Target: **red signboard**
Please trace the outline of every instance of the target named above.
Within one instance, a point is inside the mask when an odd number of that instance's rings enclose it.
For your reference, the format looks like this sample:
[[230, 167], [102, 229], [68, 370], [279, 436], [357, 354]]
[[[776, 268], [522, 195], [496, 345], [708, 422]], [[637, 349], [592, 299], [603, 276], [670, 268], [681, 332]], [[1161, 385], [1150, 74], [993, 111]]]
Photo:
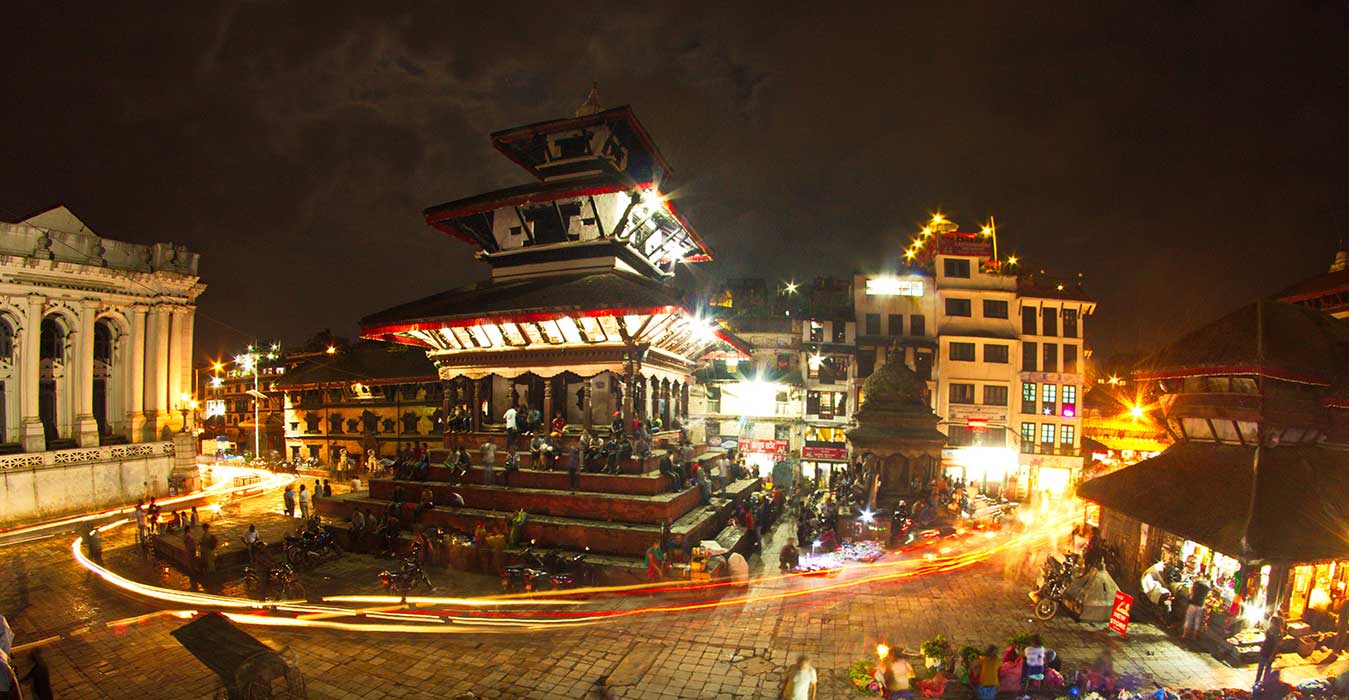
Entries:
[[990, 259], [992, 255], [992, 245], [991, 238], [979, 238], [972, 234], [946, 234], [939, 239], [937, 247], [938, 253], [944, 255], [971, 256], [977, 256], [984, 259]]
[[1123, 636], [1127, 635], [1127, 631], [1130, 618], [1131, 609], [1133, 597], [1121, 591], [1117, 591], [1108, 624], [1108, 628], [1119, 633]]
[[801, 455], [803, 459], [819, 459], [847, 461], [847, 446], [832, 447], [816, 446], [807, 446], [802, 447]]
[[747, 453], [786, 454], [788, 450], [788, 440], [739, 438], [739, 451]]

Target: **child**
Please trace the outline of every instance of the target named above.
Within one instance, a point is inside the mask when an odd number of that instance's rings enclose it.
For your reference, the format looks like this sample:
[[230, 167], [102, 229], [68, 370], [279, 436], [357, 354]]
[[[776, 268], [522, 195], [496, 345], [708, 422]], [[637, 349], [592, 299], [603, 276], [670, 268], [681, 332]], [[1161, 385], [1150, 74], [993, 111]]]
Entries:
[[1024, 651], [1025, 665], [1023, 677], [1027, 688], [1033, 682], [1038, 689], [1045, 677], [1046, 650], [1039, 636], [1033, 635], [1030, 643]]
[[978, 680], [978, 700], [993, 700], [997, 694], [998, 672], [1000, 661], [996, 646], [989, 644], [980, 658]]

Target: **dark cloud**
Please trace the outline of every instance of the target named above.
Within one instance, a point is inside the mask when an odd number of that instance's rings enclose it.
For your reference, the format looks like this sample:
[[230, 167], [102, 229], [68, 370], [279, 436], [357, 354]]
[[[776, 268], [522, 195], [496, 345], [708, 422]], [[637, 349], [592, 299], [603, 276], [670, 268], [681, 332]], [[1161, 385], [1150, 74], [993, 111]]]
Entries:
[[786, 278], [849, 272], [891, 263], [927, 212], [940, 206], [968, 226], [996, 213], [1003, 245], [1038, 266], [1085, 276], [1100, 302], [1092, 343], [1108, 351], [1156, 342], [1245, 300], [1322, 270], [1349, 216], [1345, 203], [1346, 9], [1341, 3], [1123, 3], [761, 4], [666, 3], [661, 5], [433, 3], [235, 2], [212, 5], [33, 4], [7, 8], [14, 38], [0, 73], [8, 90], [0, 126], [6, 148], [0, 207], [17, 213], [62, 200], [107, 237], [184, 242], [204, 255], [199, 347], [208, 355], [230, 350], [254, 336], [296, 339], [322, 326], [349, 333], [362, 314], [484, 276], [470, 249], [422, 225], [421, 208], [526, 178], [486, 143], [493, 130], [570, 113], [595, 79], [607, 104], [632, 103], [679, 173], [677, 196], [719, 257], [698, 276], [751, 274]]

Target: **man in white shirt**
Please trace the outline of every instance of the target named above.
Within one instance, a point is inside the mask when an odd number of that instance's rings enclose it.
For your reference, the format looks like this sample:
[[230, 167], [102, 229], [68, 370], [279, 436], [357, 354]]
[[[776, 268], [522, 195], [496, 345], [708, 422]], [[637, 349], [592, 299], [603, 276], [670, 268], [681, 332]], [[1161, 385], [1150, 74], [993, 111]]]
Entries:
[[783, 696], [785, 700], [816, 700], [817, 672], [809, 662], [807, 656], [801, 654], [794, 667], [788, 670], [788, 680]]
[[507, 440], [506, 449], [509, 451], [513, 449], [517, 431], [517, 411], [516, 407], [513, 403], [505, 412], [503, 417], [507, 434]]

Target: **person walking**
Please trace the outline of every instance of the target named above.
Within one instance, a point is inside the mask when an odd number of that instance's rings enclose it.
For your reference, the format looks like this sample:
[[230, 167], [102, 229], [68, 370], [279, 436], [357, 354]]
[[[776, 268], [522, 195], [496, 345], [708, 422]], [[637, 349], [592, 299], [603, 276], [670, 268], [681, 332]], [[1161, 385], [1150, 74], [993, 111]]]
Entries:
[[323, 495], [323, 490], [321, 482], [319, 479], [315, 479], [314, 486], [311, 495], [313, 505], [316, 506], [319, 500]]
[[137, 531], [137, 536], [136, 541], [138, 545], [144, 545], [147, 540], [147, 518], [142, 503], [138, 503], [134, 511], [134, 515]]
[[201, 525], [202, 531], [202, 538], [200, 547], [203, 566], [205, 574], [209, 577], [214, 575], [215, 571], [216, 551], [219, 543], [218, 538], [210, 529], [210, 523], [205, 523]]
[[296, 506], [296, 498], [293, 486], [288, 484], [285, 489], [283, 495], [283, 505], [286, 515], [293, 518]]
[[515, 442], [518, 429], [517, 419], [518, 413], [516, 406], [513, 404], [503, 413], [503, 418], [507, 435], [506, 449], [510, 451], [514, 449]]
[[31, 667], [23, 677], [16, 679], [18, 683], [31, 682], [32, 697], [38, 700], [52, 700], [53, 696], [50, 680], [50, 673], [44, 658], [41, 647], [35, 647], [30, 654]]
[[1259, 650], [1259, 659], [1256, 671], [1254, 688], [1258, 689], [1262, 681], [1266, 679], [1272, 670], [1273, 664], [1278, 654], [1278, 648], [1285, 633], [1285, 626], [1283, 618], [1276, 614], [1270, 618], [1264, 637]]
[[574, 492], [579, 491], [580, 479], [580, 469], [581, 455], [579, 449], [576, 445], [572, 445], [565, 448], [565, 457], [566, 467], [569, 477], [570, 488]]
[[1182, 639], [1198, 639], [1199, 632], [1203, 625], [1205, 602], [1210, 590], [1208, 583], [1203, 578], [1196, 578], [1191, 585], [1189, 603], [1185, 612], [1185, 619], [1182, 634]]
[[94, 527], [88, 533], [86, 539], [86, 544], [89, 558], [98, 565], [102, 566], [102, 548], [101, 535], [98, 528]]
[[302, 519], [308, 521], [310, 516], [311, 504], [311, 496], [307, 490], [305, 485], [301, 484], [299, 491], [299, 507]]
[[241, 537], [248, 555], [250, 564], [256, 564], [257, 553], [262, 548], [262, 542], [254, 524], [250, 524], [247, 530]]
[[483, 484], [489, 486], [494, 484], [495, 476], [495, 465], [496, 445], [489, 437], [479, 448], [484, 470], [483, 479]]
[[782, 697], [786, 700], [815, 700], [817, 688], [818, 675], [805, 654], [799, 656], [794, 666], [787, 671], [788, 679]]

